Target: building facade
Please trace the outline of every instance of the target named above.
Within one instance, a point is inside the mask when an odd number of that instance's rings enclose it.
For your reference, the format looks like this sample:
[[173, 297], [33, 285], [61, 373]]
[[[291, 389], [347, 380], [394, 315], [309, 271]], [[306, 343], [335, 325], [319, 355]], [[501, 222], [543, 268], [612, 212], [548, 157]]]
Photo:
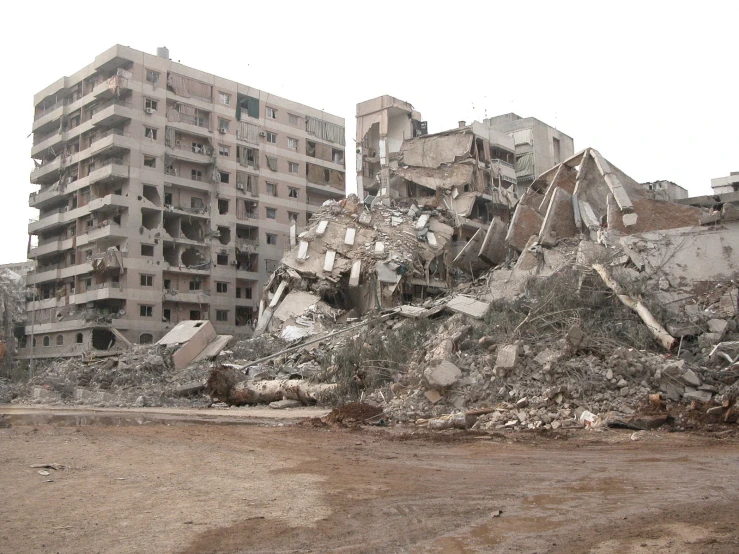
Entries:
[[739, 192], [739, 172], [731, 172], [728, 176], [711, 179], [711, 184], [714, 194], [724, 194], [736, 192]]
[[35, 95], [32, 157], [36, 165], [30, 180], [41, 188], [30, 195], [29, 205], [40, 210], [38, 219], [28, 224], [33, 243], [28, 255], [38, 266], [28, 274], [27, 283], [36, 290], [29, 304], [23, 354], [33, 333], [36, 340], [35, 356], [50, 356], [96, 347], [94, 331], [112, 327], [132, 343], [153, 343], [181, 320], [210, 319], [219, 334], [241, 334], [256, 319], [261, 287], [290, 245], [290, 234], [306, 226], [314, 207], [345, 196], [344, 119], [236, 82], [175, 63], [163, 48], [155, 56], [117, 44], [72, 76], [62, 78]]
[[665, 180], [656, 180], [658, 181], [643, 183], [641, 184], [644, 189], [652, 199], [670, 202], [676, 202], [679, 200], [687, 199], [689, 195], [687, 189], [684, 188], [671, 181]]
[[537, 176], [574, 155], [574, 142], [571, 137], [535, 118], [531, 117], [523, 118], [513, 113], [509, 113], [483, 120], [485, 124], [491, 128], [507, 134], [513, 138], [515, 145], [515, 165], [516, 169], [518, 194], [521, 195]]

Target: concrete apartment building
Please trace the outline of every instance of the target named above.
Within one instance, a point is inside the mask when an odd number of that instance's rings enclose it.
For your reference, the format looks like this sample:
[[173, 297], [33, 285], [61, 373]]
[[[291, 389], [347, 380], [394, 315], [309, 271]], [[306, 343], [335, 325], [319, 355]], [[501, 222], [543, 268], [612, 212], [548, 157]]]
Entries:
[[676, 202], [679, 200], [687, 199], [689, 196], [687, 189], [684, 188], [671, 181], [665, 180], [658, 180], [653, 182], [642, 183], [641, 185], [652, 199], [670, 202]]
[[21, 341], [21, 354], [29, 355], [31, 333], [35, 338], [34, 356], [43, 357], [103, 348], [115, 340], [111, 328], [133, 343], [155, 342], [181, 320], [210, 319], [219, 334], [240, 334], [256, 319], [261, 287], [290, 245], [291, 224], [299, 231], [311, 217], [312, 206], [345, 196], [344, 119], [236, 82], [170, 61], [166, 48], [154, 55], [117, 45], [97, 56], [93, 63], [69, 77], [61, 78], [35, 95], [32, 157], [36, 164], [30, 180], [41, 188], [30, 195], [29, 205], [40, 210], [39, 218], [28, 225], [36, 240], [28, 255], [38, 266], [27, 275], [27, 283], [36, 289], [36, 298], [27, 305], [26, 339]]
[[718, 195], [736, 192], [739, 192], [739, 172], [731, 172], [728, 176], [711, 179], [711, 184], [714, 194]]
[[535, 118], [531, 117], [523, 118], [514, 113], [510, 113], [484, 119], [484, 123], [493, 129], [507, 134], [514, 139], [515, 147], [515, 165], [517, 180], [517, 189], [519, 197], [538, 175], [574, 155], [574, 141], [571, 137]]

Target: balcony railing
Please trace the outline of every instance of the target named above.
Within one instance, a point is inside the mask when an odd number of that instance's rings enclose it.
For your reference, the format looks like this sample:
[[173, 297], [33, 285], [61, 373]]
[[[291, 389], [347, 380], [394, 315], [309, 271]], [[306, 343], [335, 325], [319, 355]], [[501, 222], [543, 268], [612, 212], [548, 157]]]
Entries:
[[103, 133], [94, 135], [91, 140], [90, 143], [91, 146], [97, 142], [111, 135], [124, 136], [132, 137], [132, 135], [130, 132], [115, 128], [113, 128]]
[[170, 147], [174, 148], [173, 149], [186, 151], [207, 156], [213, 156], [213, 149], [205, 145], [201, 146], [197, 146], [189, 145], [185, 142], [183, 142], [179, 139], [176, 139], [175, 145]]
[[35, 121], [41, 118], [60, 107], [68, 104], [69, 100], [65, 98], [56, 102], [56, 103], [50, 106], [46, 107], [41, 111], [36, 113], [34, 117], [34, 121]]

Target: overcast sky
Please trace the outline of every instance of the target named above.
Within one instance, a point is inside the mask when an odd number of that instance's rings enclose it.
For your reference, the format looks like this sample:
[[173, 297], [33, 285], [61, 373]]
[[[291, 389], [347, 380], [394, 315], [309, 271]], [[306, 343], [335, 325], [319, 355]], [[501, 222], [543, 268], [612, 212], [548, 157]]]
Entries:
[[[574, 137], [576, 151], [591, 146], [640, 183], [665, 178], [686, 187], [692, 196], [710, 193], [710, 179], [739, 169], [739, 124], [736, 26], [739, 2], [592, 2], [540, 1], [392, 2], [256, 2], [87, 2], [11, 2], [4, 8], [6, 29], [0, 38], [5, 65], [0, 97], [6, 113], [2, 144], [5, 172], [5, 194], [0, 204], [0, 264], [25, 260], [28, 220], [38, 214], [27, 206], [29, 193], [39, 188], [29, 183], [33, 95], [62, 76], [69, 75], [94, 61], [95, 56], [117, 43], [155, 54], [157, 46], [167, 46], [174, 60], [346, 118], [348, 152], [353, 151], [355, 104], [386, 93], [412, 103], [428, 122], [430, 133], [455, 127], [459, 119], [470, 121], [509, 112], [536, 117]], [[351, 155], [347, 163], [348, 182], [355, 182]]]

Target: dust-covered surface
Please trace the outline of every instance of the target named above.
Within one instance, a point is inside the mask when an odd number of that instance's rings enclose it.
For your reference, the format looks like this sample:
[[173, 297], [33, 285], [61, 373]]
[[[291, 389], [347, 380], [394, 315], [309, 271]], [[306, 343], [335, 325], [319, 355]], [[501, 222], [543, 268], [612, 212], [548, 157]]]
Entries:
[[[0, 429], [0, 488], [5, 492], [1, 508], [0, 552], [162, 552], [185, 553], [285, 552], [440, 553], [475, 552], [601, 553], [734, 553], [739, 543], [734, 517], [739, 506], [739, 444], [735, 433], [680, 433], [620, 431], [532, 431], [489, 435], [463, 431], [430, 432], [409, 427], [317, 428], [310, 426], [228, 426], [186, 423], [97, 426], [16, 425]], [[28, 467], [34, 464], [60, 464], [61, 469]]]

